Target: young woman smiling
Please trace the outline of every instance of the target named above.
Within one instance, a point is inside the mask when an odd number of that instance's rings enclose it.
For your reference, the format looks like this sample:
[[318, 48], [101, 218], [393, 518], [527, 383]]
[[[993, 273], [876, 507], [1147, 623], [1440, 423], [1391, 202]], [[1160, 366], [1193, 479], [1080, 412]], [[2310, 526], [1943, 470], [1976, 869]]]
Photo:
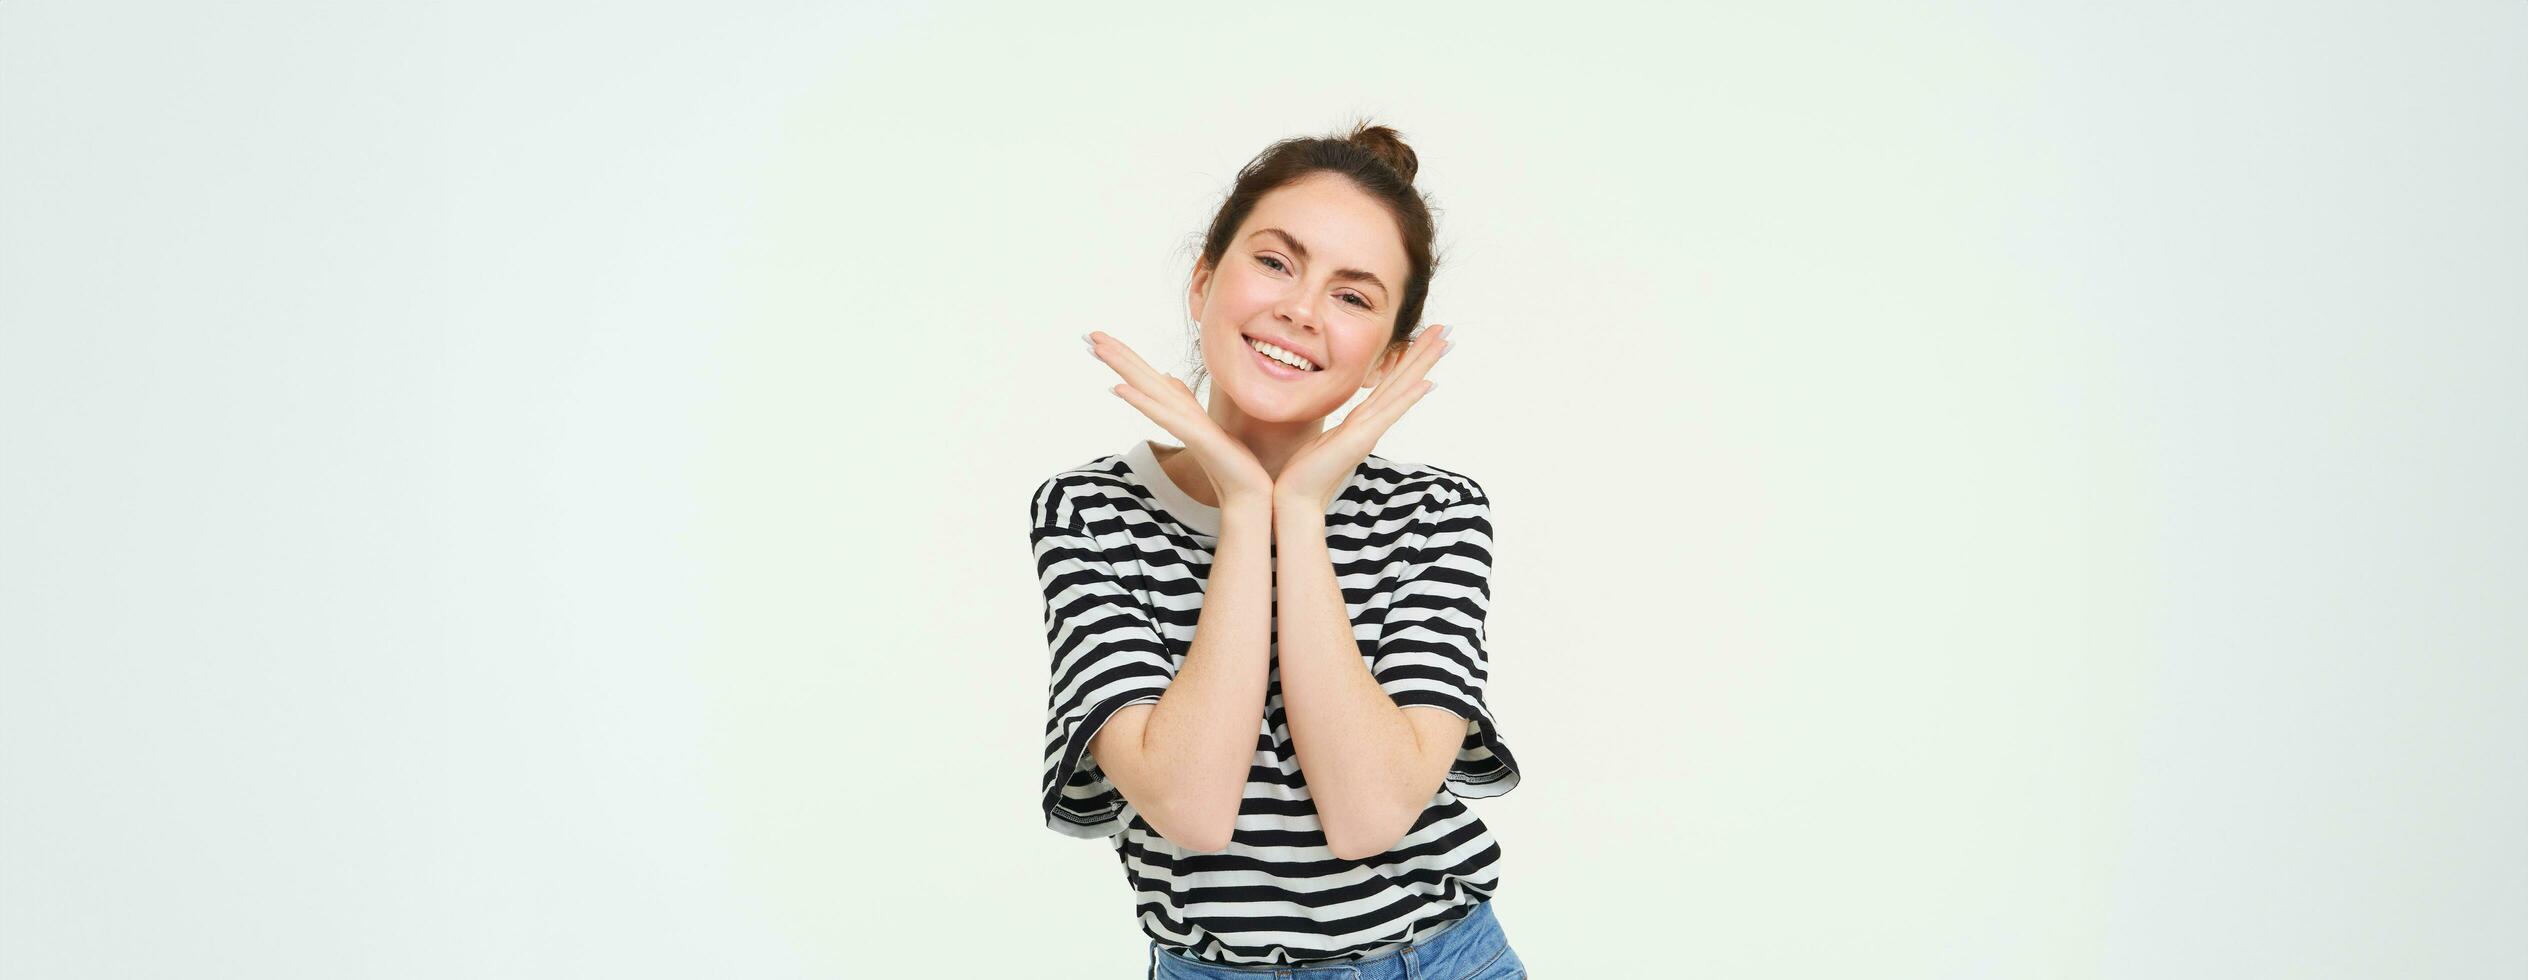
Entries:
[[[1047, 827], [1070, 836], [1113, 840], [1150, 945], [1151, 977], [1241, 977], [1305, 966], [1349, 966], [1361, 977], [1466, 980], [1525, 976], [1488, 902], [1499, 885], [1500, 846], [1461, 800], [1509, 792], [1519, 772], [1485, 701], [1491, 534], [1488, 497], [1463, 473], [1376, 456], [1376, 441], [1434, 387], [1425, 374], [1454, 344], [1442, 325], [1414, 334], [1433, 271], [1431, 214], [1412, 182], [1419, 161], [1393, 129], [1361, 123], [1346, 136], [1279, 140], [1248, 164], [1213, 219], [1186, 293], [1201, 368], [1215, 382], [1208, 402], [1104, 332], [1086, 334], [1090, 352], [1123, 380], [1110, 390], [1178, 440], [1172, 447], [1144, 440], [1043, 480], [1031, 499], [1032, 534], [1052, 651], [1042, 792]], [[1363, 388], [1371, 393], [1334, 425], [1326, 419]]]

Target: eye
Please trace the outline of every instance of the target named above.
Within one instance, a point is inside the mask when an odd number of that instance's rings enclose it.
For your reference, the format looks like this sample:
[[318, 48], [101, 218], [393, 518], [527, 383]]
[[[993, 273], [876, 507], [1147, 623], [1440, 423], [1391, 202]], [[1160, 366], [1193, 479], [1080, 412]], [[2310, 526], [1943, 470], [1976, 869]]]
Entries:
[[[1287, 271], [1286, 267], [1275, 257], [1267, 255], [1257, 255], [1257, 261], [1265, 264], [1277, 272]], [[1357, 294], [1353, 293], [1342, 294], [1345, 299], [1353, 301], [1353, 305], [1360, 309], [1369, 310], [1373, 308], [1372, 304]]]

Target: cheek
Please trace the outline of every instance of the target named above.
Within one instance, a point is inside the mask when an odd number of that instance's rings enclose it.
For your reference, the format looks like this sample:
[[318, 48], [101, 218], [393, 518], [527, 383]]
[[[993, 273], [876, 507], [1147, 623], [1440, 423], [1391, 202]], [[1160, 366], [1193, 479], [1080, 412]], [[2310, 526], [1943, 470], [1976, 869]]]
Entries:
[[1345, 346], [1341, 354], [1356, 379], [1375, 369], [1378, 363], [1387, 354], [1386, 331], [1382, 330], [1374, 336]]
[[1255, 312], [1270, 306], [1278, 295], [1276, 287], [1253, 276], [1230, 276], [1214, 296], [1220, 312], [1229, 315], [1231, 319], [1241, 322], [1251, 317]]

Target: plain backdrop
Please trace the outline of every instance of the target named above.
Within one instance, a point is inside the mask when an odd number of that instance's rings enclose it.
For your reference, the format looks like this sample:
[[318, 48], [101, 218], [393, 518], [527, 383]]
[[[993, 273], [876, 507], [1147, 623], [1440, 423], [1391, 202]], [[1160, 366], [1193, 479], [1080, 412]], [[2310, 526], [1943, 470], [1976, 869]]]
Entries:
[[1515, 794], [1474, 804], [1504, 845], [1501, 922], [1538, 977], [2516, 977], [2528, 972], [2528, 485], [2528, 8], [2516, 3], [1480, 5], [82, 4], [20, 0], [0, 6], [0, 971], [11, 977], [1137, 977], [1147, 955], [1112, 848], [1047, 832], [1037, 802], [1047, 657], [1023, 511], [1044, 476], [1163, 433], [1114, 396], [1076, 338], [1099, 328], [1181, 372], [1192, 247], [1239, 166], [1273, 139], [1388, 123], [1419, 151], [1443, 257], [1427, 312], [1463, 340], [1379, 452], [1472, 474], [1496, 501], [1491, 700], [1525, 770]]

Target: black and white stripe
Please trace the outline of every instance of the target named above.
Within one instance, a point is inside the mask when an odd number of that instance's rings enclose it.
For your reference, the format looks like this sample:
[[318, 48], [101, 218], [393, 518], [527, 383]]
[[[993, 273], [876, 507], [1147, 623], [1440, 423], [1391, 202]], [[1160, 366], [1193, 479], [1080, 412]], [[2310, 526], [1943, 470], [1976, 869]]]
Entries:
[[1219, 512], [1189, 499], [1160, 469], [1151, 443], [1137, 440], [1131, 448], [1055, 474], [1037, 487], [1031, 501], [1032, 533], [1051, 655], [1042, 792], [1046, 826], [1069, 837], [1113, 839], [1145, 933], [1161, 945], [1213, 962], [1252, 965], [1354, 959], [1425, 937], [1461, 917], [1497, 890], [1500, 847], [1462, 799], [1499, 796], [1516, 786], [1520, 773], [1485, 701], [1491, 534], [1488, 500], [1477, 482], [1452, 471], [1369, 456], [1357, 467], [1326, 514], [1328, 549], [1369, 671], [1398, 705], [1438, 705], [1469, 719], [1466, 737], [1444, 783], [1407, 835], [1388, 853], [1359, 861], [1338, 860], [1327, 847], [1290, 740], [1275, 662], [1243, 804], [1229, 847], [1217, 853], [1188, 853], [1154, 832], [1098, 768], [1088, 743], [1117, 708], [1159, 700], [1186, 655], [1199, 617], [1219, 527]]

